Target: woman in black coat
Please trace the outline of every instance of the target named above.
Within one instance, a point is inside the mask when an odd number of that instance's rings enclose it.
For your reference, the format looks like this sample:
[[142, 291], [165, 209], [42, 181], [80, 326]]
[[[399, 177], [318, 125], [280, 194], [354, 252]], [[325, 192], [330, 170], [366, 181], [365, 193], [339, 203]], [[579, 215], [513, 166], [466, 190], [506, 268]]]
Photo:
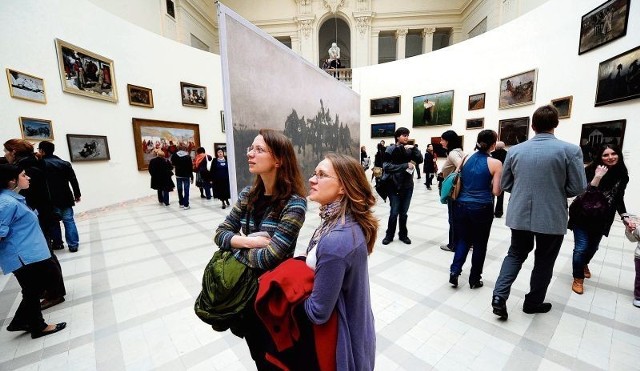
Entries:
[[155, 156], [149, 163], [148, 170], [151, 177], [151, 188], [157, 190], [158, 202], [167, 206], [169, 206], [169, 192], [175, 188], [175, 185], [172, 179], [173, 171], [172, 172], [173, 167], [169, 161], [164, 156], [164, 152], [157, 148], [154, 152]]

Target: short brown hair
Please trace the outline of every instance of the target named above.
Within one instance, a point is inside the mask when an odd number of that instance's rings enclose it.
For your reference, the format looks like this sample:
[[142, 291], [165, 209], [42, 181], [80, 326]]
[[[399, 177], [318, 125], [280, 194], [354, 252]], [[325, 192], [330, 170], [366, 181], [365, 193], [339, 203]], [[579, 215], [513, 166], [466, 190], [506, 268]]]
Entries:
[[532, 119], [532, 128], [536, 133], [543, 132], [548, 132], [553, 129], [557, 127], [559, 122], [557, 109], [551, 105], [546, 105], [538, 108], [534, 113]]

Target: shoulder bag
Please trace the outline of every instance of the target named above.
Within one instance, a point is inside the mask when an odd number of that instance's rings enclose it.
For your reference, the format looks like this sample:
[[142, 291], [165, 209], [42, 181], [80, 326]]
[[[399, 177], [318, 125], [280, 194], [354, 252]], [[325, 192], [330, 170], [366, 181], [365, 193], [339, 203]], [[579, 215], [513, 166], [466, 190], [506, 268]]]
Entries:
[[442, 185], [440, 199], [441, 203], [444, 204], [448, 203], [449, 200], [456, 200], [458, 197], [461, 189], [462, 183], [461, 170], [467, 157], [466, 154], [460, 164], [460, 165], [443, 180]]

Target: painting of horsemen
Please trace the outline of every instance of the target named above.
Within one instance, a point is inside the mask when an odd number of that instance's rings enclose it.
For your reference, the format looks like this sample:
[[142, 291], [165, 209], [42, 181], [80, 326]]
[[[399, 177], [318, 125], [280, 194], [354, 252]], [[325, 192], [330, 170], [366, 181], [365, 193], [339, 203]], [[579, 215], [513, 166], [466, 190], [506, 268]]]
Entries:
[[159, 149], [164, 157], [168, 159], [175, 153], [179, 151], [185, 151], [189, 153], [193, 159], [195, 152], [200, 145], [199, 125], [195, 124], [133, 118], [134, 141], [138, 170], [147, 170], [150, 160], [155, 156]]
[[537, 70], [536, 69], [521, 73], [501, 79], [500, 86], [499, 109], [509, 108], [519, 106], [531, 104], [535, 103], [535, 97], [537, 74]]
[[53, 123], [49, 120], [25, 117], [20, 117], [19, 120], [23, 139], [30, 140], [40, 141], [45, 140], [53, 140], [54, 138], [52, 124]]
[[[219, 10], [220, 38], [224, 95], [229, 98], [225, 103], [225, 112], [227, 143], [229, 147], [230, 178], [233, 192], [252, 184], [253, 178], [249, 171], [246, 151], [261, 128], [273, 129], [284, 133], [292, 142], [302, 174], [310, 174], [329, 151], [359, 158], [360, 118], [360, 96], [346, 85], [329, 75], [221, 4]], [[255, 60], [263, 61], [257, 69]], [[231, 45], [245, 45], [240, 49]]]
[[581, 20], [581, 24], [579, 48], [579, 55], [617, 39], [626, 35], [629, 15], [629, 7], [631, 0], [608, 0], [603, 3], [583, 16]]

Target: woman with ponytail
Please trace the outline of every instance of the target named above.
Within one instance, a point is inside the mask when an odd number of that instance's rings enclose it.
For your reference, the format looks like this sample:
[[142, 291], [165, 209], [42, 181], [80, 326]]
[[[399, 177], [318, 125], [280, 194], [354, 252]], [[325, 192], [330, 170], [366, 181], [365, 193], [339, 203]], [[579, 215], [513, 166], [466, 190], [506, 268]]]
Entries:
[[455, 254], [450, 269], [450, 282], [454, 287], [458, 287], [458, 276], [460, 275], [470, 249], [473, 245], [472, 264], [469, 276], [469, 287], [473, 289], [483, 287], [482, 273], [493, 217], [493, 197], [501, 194], [500, 180], [502, 171], [502, 162], [489, 156], [495, 148], [498, 134], [492, 130], [483, 130], [478, 135], [475, 151], [461, 166], [462, 187], [454, 205], [453, 220], [453, 227], [456, 238]]

